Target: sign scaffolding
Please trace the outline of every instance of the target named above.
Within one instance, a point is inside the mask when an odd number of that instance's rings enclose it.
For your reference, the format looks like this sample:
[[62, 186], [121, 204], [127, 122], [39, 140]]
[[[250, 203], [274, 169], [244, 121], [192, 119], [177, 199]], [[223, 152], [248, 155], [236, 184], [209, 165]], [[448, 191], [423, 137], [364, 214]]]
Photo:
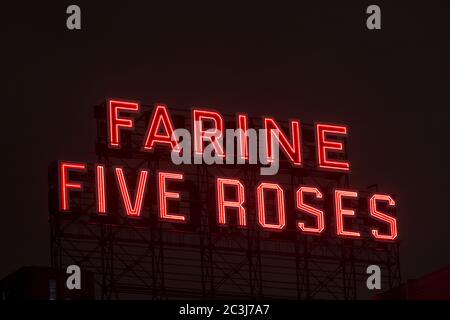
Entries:
[[[109, 213], [106, 217], [96, 214], [97, 207], [95, 173], [93, 168], [83, 175], [73, 175], [77, 181], [84, 181], [84, 191], [71, 194], [70, 212], [61, 213], [58, 209], [58, 177], [57, 162], [51, 165], [49, 171], [49, 190], [52, 267], [62, 268], [73, 263], [94, 273], [98, 298], [105, 299], [150, 298], [155, 299], [254, 299], [271, 298], [294, 299], [355, 299], [366, 294], [367, 266], [374, 264], [381, 266], [382, 289], [388, 289], [400, 284], [399, 241], [374, 241], [367, 226], [374, 223], [368, 208], [370, 192], [360, 191], [354, 207], [358, 214], [352, 217], [351, 229], [361, 231], [361, 238], [354, 239], [336, 236], [336, 218], [332, 215], [327, 216], [324, 231], [318, 236], [297, 231], [296, 219], [300, 214], [292, 201], [286, 200], [286, 228], [281, 232], [268, 231], [258, 226], [257, 192], [246, 192], [246, 227], [239, 226], [237, 214], [228, 214], [226, 226], [217, 224], [216, 177], [238, 177], [245, 189], [255, 191], [261, 180], [259, 165], [244, 164], [224, 165], [174, 165], [167, 150], [156, 149], [150, 153], [138, 152], [154, 107], [142, 105], [142, 111], [134, 119], [134, 131], [122, 131], [122, 146], [120, 150], [108, 148], [107, 112], [104, 105], [93, 108], [97, 124], [96, 161], [104, 165], [108, 172], [118, 165], [129, 175], [128, 186], [136, 185], [136, 172], [145, 166], [151, 177], [156, 177], [161, 170], [169, 172], [184, 172], [184, 183], [169, 186], [180, 193], [180, 200], [168, 205], [170, 210], [186, 214], [189, 218], [188, 223], [172, 223], [160, 220], [155, 213], [158, 209], [156, 186], [149, 185], [140, 218], [125, 217], [117, 188], [107, 187]], [[314, 185], [325, 194], [332, 194], [335, 189], [350, 189], [348, 172], [325, 172], [314, 167], [316, 156], [313, 125], [303, 125], [303, 167], [295, 168], [286, 159], [281, 161], [275, 182], [284, 188], [286, 199], [294, 199], [296, 189], [301, 185]], [[171, 109], [175, 127], [189, 128], [189, 110]], [[267, 216], [271, 217], [276, 206], [276, 197], [267, 196], [266, 202]], [[325, 197], [323, 204], [324, 212], [333, 212], [333, 200]], [[224, 116], [226, 123], [233, 123], [234, 116]], [[249, 118], [251, 125], [256, 127], [259, 119]], [[280, 122], [280, 126], [287, 127], [286, 123]]]

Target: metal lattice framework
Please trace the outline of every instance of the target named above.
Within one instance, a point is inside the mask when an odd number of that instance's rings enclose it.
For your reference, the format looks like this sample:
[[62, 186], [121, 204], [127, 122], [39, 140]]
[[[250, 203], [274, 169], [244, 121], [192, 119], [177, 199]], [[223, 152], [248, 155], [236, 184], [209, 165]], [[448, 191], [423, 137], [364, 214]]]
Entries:
[[[70, 264], [76, 264], [94, 273], [98, 297], [102, 299], [144, 298], [160, 299], [193, 298], [213, 299], [226, 298], [353, 299], [364, 294], [367, 265], [378, 264], [382, 270], [382, 287], [388, 289], [400, 284], [399, 243], [376, 242], [368, 236], [367, 226], [370, 220], [367, 210], [367, 192], [360, 192], [357, 217], [352, 219], [352, 227], [361, 231], [363, 236], [361, 240], [339, 238], [332, 232], [335, 228], [331, 197], [325, 197], [326, 229], [321, 236], [305, 235], [295, 230], [295, 218], [301, 214], [294, 209], [294, 189], [300, 185], [315, 185], [327, 195], [335, 188], [349, 188], [348, 174], [317, 171], [315, 167], [315, 147], [312, 126], [303, 125], [303, 153], [305, 166], [299, 169], [282, 160], [276, 180], [286, 190], [286, 211], [288, 230], [277, 233], [261, 230], [257, 224], [256, 201], [256, 185], [265, 178], [259, 175], [259, 165], [173, 165], [168, 150], [157, 150], [152, 153], [139, 152], [152, 110], [152, 106], [140, 106], [144, 110], [135, 119], [135, 131], [122, 133], [123, 147], [119, 150], [107, 149], [105, 106], [96, 106], [95, 111], [98, 133], [96, 148], [97, 159], [111, 171], [112, 166], [122, 166], [128, 174], [130, 189], [134, 184], [133, 177], [140, 168], [148, 168], [153, 178], [159, 169], [184, 173], [185, 179], [180, 190], [181, 198], [175, 209], [189, 217], [189, 223], [181, 224], [158, 221], [155, 180], [150, 178], [141, 219], [125, 218], [122, 213], [122, 207], [113, 176], [108, 176], [108, 216], [100, 217], [95, 212], [94, 172], [76, 178], [85, 182], [85, 191], [71, 194], [71, 213], [57, 212], [57, 171], [54, 163], [49, 170], [49, 190], [51, 237], [51, 262], [53, 267], [62, 268]], [[246, 189], [247, 228], [217, 226], [214, 180], [216, 176], [239, 177]], [[190, 128], [189, 111], [170, 109], [176, 127]], [[226, 115], [226, 128], [233, 128], [234, 118]], [[250, 127], [256, 128], [260, 119], [250, 119]], [[268, 198], [268, 208], [275, 199]]]

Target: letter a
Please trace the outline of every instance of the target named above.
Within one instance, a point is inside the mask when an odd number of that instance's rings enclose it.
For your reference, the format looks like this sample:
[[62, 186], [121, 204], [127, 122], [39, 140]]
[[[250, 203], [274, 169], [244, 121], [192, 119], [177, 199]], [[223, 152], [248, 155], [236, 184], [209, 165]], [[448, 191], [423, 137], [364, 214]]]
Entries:
[[67, 7], [66, 12], [66, 13], [71, 15], [66, 19], [66, 25], [69, 30], [75, 30], [73, 29], [80, 30], [81, 28], [81, 10], [79, 6], [75, 5], [71, 5]]
[[66, 273], [71, 275], [66, 279], [66, 287], [70, 290], [77, 289], [81, 289], [81, 274], [80, 267], [76, 265], [71, 265], [67, 267], [66, 272]]
[[376, 29], [380, 30], [381, 28], [381, 10], [379, 6], [375, 5], [371, 5], [367, 7], [366, 13], [371, 15], [367, 18], [366, 23], [367, 28], [370, 30]]
[[367, 274], [371, 274], [368, 278], [366, 282], [367, 288], [370, 290], [378, 289], [379, 291], [381, 288], [381, 271], [379, 266], [375, 265], [370, 265], [369, 267], [368, 265], [366, 272]]

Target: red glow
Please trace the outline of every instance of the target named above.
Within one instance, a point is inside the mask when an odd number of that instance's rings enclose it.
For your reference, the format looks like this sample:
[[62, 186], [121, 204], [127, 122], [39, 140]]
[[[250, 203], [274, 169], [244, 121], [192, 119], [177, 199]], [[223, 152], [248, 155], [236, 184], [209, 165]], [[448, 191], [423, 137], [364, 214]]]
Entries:
[[337, 235], [341, 236], [356, 237], [361, 237], [359, 232], [344, 230], [343, 220], [344, 216], [355, 216], [355, 211], [348, 209], [343, 209], [342, 206], [343, 197], [354, 198], [358, 198], [358, 193], [354, 191], [339, 190], [335, 190], [335, 209], [336, 223]]
[[[202, 156], [204, 148], [204, 141], [209, 140], [212, 144], [215, 150], [217, 156], [221, 157], [225, 157], [225, 155], [222, 147], [218, 140], [223, 136], [224, 128], [224, 121], [221, 115], [217, 112], [195, 109], [193, 110], [194, 132], [194, 148], [196, 156]], [[208, 130], [203, 129], [203, 120], [210, 120], [214, 122], [214, 129], [212, 128]], [[213, 135], [215, 138], [213, 139]]]
[[383, 201], [388, 202], [389, 206], [395, 206], [396, 204], [394, 200], [391, 196], [379, 194], [374, 194], [369, 201], [370, 215], [381, 221], [389, 224], [390, 228], [390, 234], [380, 234], [378, 230], [374, 229], [371, 230], [373, 237], [377, 239], [388, 240], [392, 240], [396, 239], [398, 235], [397, 224], [397, 219], [388, 215], [377, 210], [377, 201]]
[[[394, 240], [398, 238], [398, 225], [394, 199], [390, 196], [376, 193], [369, 199], [353, 190], [337, 190], [349, 184], [350, 161], [346, 156], [348, 129], [345, 125], [316, 123], [314, 128], [304, 125], [297, 119], [281, 122], [272, 117], [262, 117], [260, 124], [255, 124], [250, 115], [239, 113], [224, 117], [217, 111], [193, 108], [190, 112], [178, 109], [172, 110], [164, 105], [156, 104], [154, 108], [143, 106], [136, 102], [113, 99], [106, 101], [106, 110], [95, 109], [99, 135], [96, 151], [101, 163], [90, 164], [64, 161], [50, 167], [58, 172], [50, 172], [51, 182], [56, 173], [59, 186], [58, 193], [59, 205], [51, 205], [49, 210], [72, 211], [82, 209], [97, 216], [92, 223], [104, 220], [108, 213], [116, 216], [103, 222], [115, 224], [119, 214], [131, 219], [149, 214], [149, 219], [139, 219], [139, 227], [152, 224], [153, 218], [180, 224], [190, 220], [188, 208], [198, 209], [199, 205], [208, 211], [217, 210], [217, 223], [221, 232], [225, 232], [225, 226], [231, 223], [239, 227], [246, 227], [253, 223], [255, 228], [273, 232], [293, 228], [286, 233], [296, 232], [317, 235], [356, 238], [367, 237], [374, 241]], [[153, 190], [153, 185], [147, 185], [151, 169], [155, 174], [155, 197], [145, 198], [147, 189]], [[177, 131], [172, 120], [179, 120], [188, 126]], [[299, 179], [305, 178], [309, 186], [293, 184]], [[186, 231], [199, 230], [194, 218], [192, 228], [180, 228]], [[225, 118], [232, 121], [227, 139]], [[189, 180], [185, 189], [175, 188], [185, 179]], [[273, 163], [270, 172], [263, 170], [267, 164], [265, 160]], [[214, 189], [216, 200], [211, 192], [204, 194], [204, 188]], [[281, 163], [274, 162], [280, 148]], [[180, 173], [160, 172], [156, 170], [176, 170]], [[50, 185], [50, 200], [53, 196], [54, 185]], [[262, 176], [278, 174], [271, 180]], [[194, 193], [193, 200], [183, 198]], [[224, 138], [231, 148], [226, 148], [223, 143]], [[108, 145], [104, 151], [101, 145], [102, 141]], [[181, 151], [183, 144], [190, 150]], [[179, 152], [182, 157], [178, 157], [171, 151]], [[202, 162], [214, 167], [200, 166]], [[340, 172], [327, 173], [323, 170]], [[248, 184], [242, 179], [250, 179]], [[263, 231], [264, 238], [269, 235]], [[172, 157], [167, 157], [167, 150]], [[255, 184], [255, 179], [262, 179]]]
[[[259, 224], [264, 228], [274, 230], [282, 230], [285, 226], [285, 217], [284, 196], [284, 192], [280, 185], [273, 183], [263, 183], [265, 182], [259, 184], [257, 188], [258, 215]], [[266, 215], [265, 208], [264, 191], [268, 189], [276, 191], [277, 201], [277, 206], [278, 224], [270, 224], [266, 223]]]
[[137, 188], [135, 197], [134, 206], [131, 202], [130, 196], [127, 185], [124, 175], [123, 169], [119, 167], [115, 167], [115, 171], [119, 186], [120, 191], [126, 212], [128, 216], [140, 216], [142, 210], [143, 202], [146, 186], [146, 184], [149, 172], [146, 170], [140, 170], [139, 180], [137, 183]]
[[86, 163], [79, 163], [59, 162], [59, 181], [60, 199], [59, 204], [60, 202], [60, 211], [70, 211], [69, 191], [72, 190], [77, 190], [82, 191], [83, 187], [82, 188], [82, 183], [70, 181], [68, 176], [69, 170], [80, 171], [86, 171]]
[[[219, 224], [226, 225], [226, 208], [238, 208], [238, 222], [239, 226], [246, 226], [246, 211], [243, 205], [245, 200], [244, 187], [242, 183], [236, 179], [216, 178], [217, 201], [218, 211], [218, 216]], [[232, 186], [236, 187], [237, 193], [237, 201], [225, 200], [224, 191], [224, 186]]]
[[297, 226], [301, 231], [309, 233], [318, 234], [322, 233], [324, 230], [324, 214], [323, 210], [320, 210], [309, 205], [304, 203], [304, 193], [309, 193], [314, 194], [316, 199], [322, 199], [323, 197], [322, 193], [316, 188], [312, 187], [302, 186], [297, 190], [296, 194], [297, 208], [301, 211], [308, 213], [316, 217], [317, 223], [317, 227], [306, 227], [304, 222], [298, 222]]
[[[165, 105], [157, 105], [154, 110], [151, 123], [149, 128], [147, 131], [144, 147], [144, 150], [153, 150], [155, 143], [163, 144], [168, 145], [175, 151], [179, 151], [179, 147], [177, 141], [173, 140], [174, 134], [174, 127], [170, 116], [167, 109]], [[159, 134], [158, 132], [162, 125], [164, 132], [163, 134]]]
[[239, 136], [240, 152], [241, 153], [237, 156], [244, 160], [248, 160], [249, 158], [249, 154], [248, 137], [247, 133], [248, 127], [248, 116], [244, 114], [238, 114], [238, 129], [240, 129]]
[[318, 123], [320, 124], [316, 124], [316, 136], [317, 148], [318, 164], [320, 168], [344, 171], [350, 171], [350, 165], [348, 161], [343, 161], [329, 160], [327, 156], [327, 150], [338, 151], [343, 151], [343, 144], [342, 142], [327, 140], [326, 137], [327, 134], [342, 135], [347, 135], [347, 127], [345, 126], [334, 125], [326, 124], [322, 124]]
[[170, 192], [166, 191], [166, 179], [179, 180], [183, 181], [183, 174], [163, 172], [158, 172], [159, 196], [159, 208], [160, 218], [164, 220], [171, 221], [185, 221], [186, 217], [182, 215], [168, 213], [167, 202], [167, 198], [174, 199], [179, 199], [181, 195], [177, 192]]
[[273, 118], [264, 118], [264, 122], [266, 133], [266, 140], [267, 160], [272, 163], [274, 159], [273, 150], [273, 140], [272, 142], [273, 135], [273, 131], [275, 131], [279, 134], [277, 139], [281, 148], [282, 148], [285, 154], [295, 166], [302, 166], [301, 145], [300, 121], [296, 120], [291, 120], [291, 126], [290, 131], [292, 139], [292, 143], [290, 143], [286, 135], [282, 131]]
[[97, 195], [97, 212], [100, 214], [106, 214], [106, 203], [105, 184], [105, 174], [104, 170], [105, 170], [103, 165], [97, 165], [96, 169]]
[[131, 129], [134, 127], [134, 123], [133, 119], [127, 118], [119, 117], [119, 111], [137, 112], [141, 109], [139, 103], [114, 100], [108, 100], [108, 119], [109, 141], [109, 148], [120, 148], [120, 128], [124, 128]]

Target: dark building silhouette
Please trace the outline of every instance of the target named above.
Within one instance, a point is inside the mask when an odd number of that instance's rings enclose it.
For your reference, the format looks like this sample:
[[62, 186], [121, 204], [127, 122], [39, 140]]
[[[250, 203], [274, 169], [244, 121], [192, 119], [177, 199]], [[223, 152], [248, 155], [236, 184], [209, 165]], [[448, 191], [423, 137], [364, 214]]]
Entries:
[[450, 265], [443, 268], [425, 275], [417, 279], [411, 279], [401, 285], [383, 293], [378, 295], [376, 299], [389, 300], [395, 299], [420, 300], [450, 300]]
[[70, 290], [66, 288], [66, 280], [68, 276], [65, 271], [47, 267], [25, 266], [12, 273], [0, 281], [0, 300], [75, 300], [94, 299], [94, 281], [92, 273], [82, 271], [81, 278], [81, 289]]

